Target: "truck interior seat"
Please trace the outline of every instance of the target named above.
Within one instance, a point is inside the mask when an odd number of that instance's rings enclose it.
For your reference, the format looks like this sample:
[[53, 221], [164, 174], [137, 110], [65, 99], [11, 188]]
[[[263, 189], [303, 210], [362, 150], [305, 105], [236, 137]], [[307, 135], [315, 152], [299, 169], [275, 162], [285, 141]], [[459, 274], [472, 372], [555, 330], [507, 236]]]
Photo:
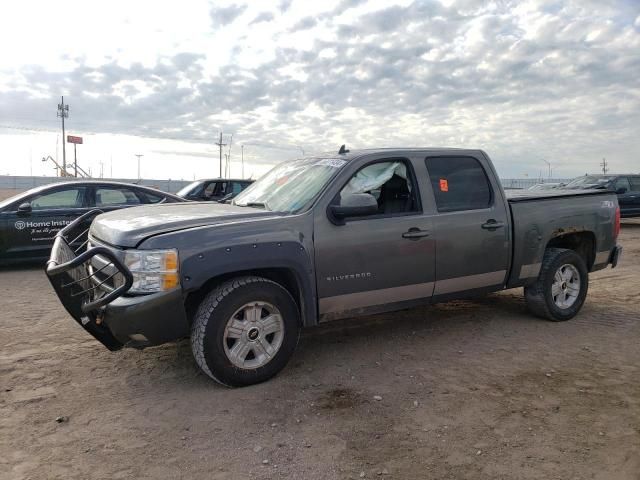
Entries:
[[413, 204], [411, 194], [408, 188], [407, 180], [399, 176], [394, 174], [392, 178], [382, 185], [380, 192], [380, 196], [378, 201], [380, 213], [388, 214], [391, 213], [399, 213], [411, 211]]

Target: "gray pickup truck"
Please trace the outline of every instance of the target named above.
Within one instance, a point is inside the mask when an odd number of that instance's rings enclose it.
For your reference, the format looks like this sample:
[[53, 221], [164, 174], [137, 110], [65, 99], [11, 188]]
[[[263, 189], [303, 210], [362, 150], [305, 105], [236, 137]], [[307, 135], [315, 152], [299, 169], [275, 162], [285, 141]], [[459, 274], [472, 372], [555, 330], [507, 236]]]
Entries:
[[[527, 305], [533, 314], [555, 321], [568, 320], [578, 313], [586, 298], [589, 272], [616, 265], [622, 249], [616, 243], [620, 225], [616, 194], [605, 191], [528, 191], [505, 195], [489, 157], [483, 151], [455, 149], [381, 149], [350, 152], [343, 148], [336, 154], [282, 163], [241, 193], [231, 204], [185, 203], [138, 207], [102, 214], [91, 212], [62, 230], [57, 236], [46, 271], [57, 294], [72, 317], [111, 351], [126, 347], [142, 348], [188, 337], [198, 366], [210, 377], [227, 386], [250, 385], [270, 378], [283, 368], [295, 350], [301, 329], [327, 320], [395, 310], [524, 286]], [[90, 229], [81, 231], [81, 223], [95, 214]]]

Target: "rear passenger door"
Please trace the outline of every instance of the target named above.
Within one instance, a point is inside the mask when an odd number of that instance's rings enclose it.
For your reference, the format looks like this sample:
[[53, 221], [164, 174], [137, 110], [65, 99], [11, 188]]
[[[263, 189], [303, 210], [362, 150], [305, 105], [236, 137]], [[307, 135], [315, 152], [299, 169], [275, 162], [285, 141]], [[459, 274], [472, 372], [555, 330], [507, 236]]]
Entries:
[[452, 155], [428, 157], [425, 160], [438, 213], [433, 219], [436, 245], [436, 275], [434, 297], [455, 296], [457, 292], [494, 290], [505, 282], [510, 258], [509, 241], [510, 237], [507, 207], [488, 160], [482, 157]]

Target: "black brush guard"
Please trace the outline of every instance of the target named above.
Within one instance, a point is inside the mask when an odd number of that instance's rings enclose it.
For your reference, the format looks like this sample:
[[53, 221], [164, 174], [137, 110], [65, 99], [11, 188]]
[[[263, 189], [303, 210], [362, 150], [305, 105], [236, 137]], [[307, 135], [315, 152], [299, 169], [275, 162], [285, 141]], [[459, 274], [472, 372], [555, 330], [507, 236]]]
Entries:
[[[103, 211], [92, 210], [78, 218], [57, 233], [46, 268], [46, 273], [61, 302], [69, 313], [82, 327], [110, 350], [118, 350], [123, 346], [102, 322], [104, 309], [109, 304], [129, 290], [133, 282], [133, 276], [127, 267], [107, 248], [97, 246], [87, 249], [89, 228], [85, 225]], [[97, 255], [108, 262], [97, 270], [91, 267], [91, 259]], [[108, 288], [108, 282], [118, 277], [124, 280], [113, 288]]]

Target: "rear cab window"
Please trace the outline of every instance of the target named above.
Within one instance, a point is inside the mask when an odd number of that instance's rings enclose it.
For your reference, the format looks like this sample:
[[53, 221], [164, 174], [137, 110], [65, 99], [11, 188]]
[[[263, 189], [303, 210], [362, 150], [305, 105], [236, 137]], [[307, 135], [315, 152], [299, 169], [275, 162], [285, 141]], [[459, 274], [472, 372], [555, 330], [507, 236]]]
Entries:
[[482, 165], [476, 158], [465, 156], [449, 156], [445, 157], [427, 157], [425, 160], [434, 194], [438, 212], [451, 212], [483, 209], [490, 208], [493, 203], [493, 191], [486, 173]]

